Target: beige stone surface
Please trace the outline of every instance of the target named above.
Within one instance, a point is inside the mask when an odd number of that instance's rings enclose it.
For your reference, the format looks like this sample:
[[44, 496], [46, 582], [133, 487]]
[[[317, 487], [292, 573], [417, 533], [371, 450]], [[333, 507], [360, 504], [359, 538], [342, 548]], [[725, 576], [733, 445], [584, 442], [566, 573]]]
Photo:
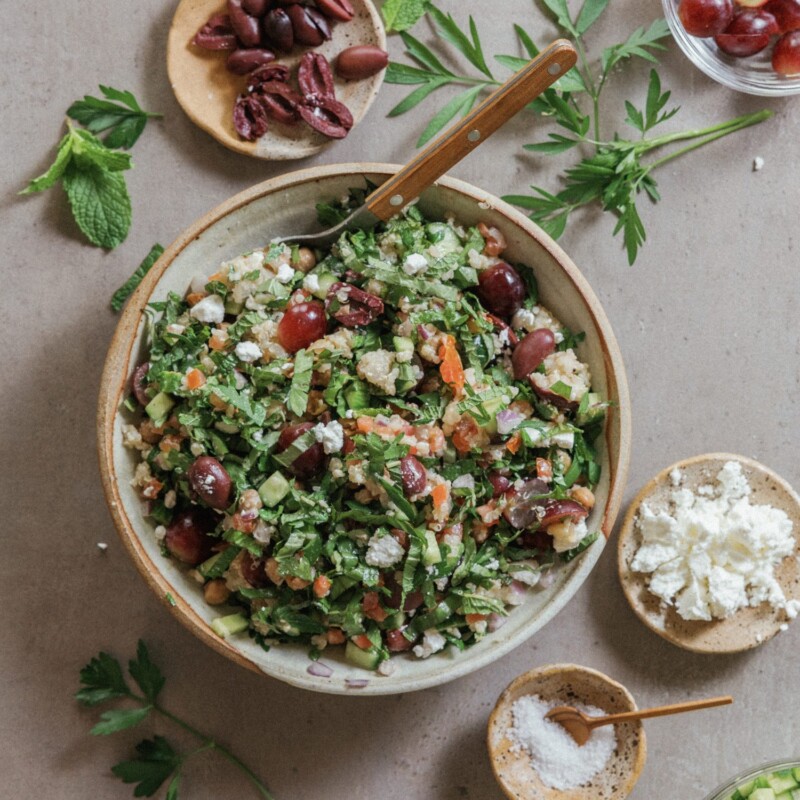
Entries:
[[[234, 192], [288, 168], [231, 154], [191, 124], [171, 97], [163, 51], [173, 4], [150, 0], [116, 3], [44, 1], [4, 8], [2, 95], [2, 317], [2, 556], [0, 566], [3, 633], [0, 655], [0, 771], [3, 797], [126, 798], [132, 793], [109, 773], [111, 764], [129, 755], [139, 730], [100, 740], [87, 735], [95, 716], [72, 701], [79, 668], [101, 647], [127, 659], [142, 636], [168, 676], [165, 703], [218, 736], [267, 779], [278, 799], [499, 800], [483, 743], [489, 709], [513, 676], [538, 665], [570, 661], [596, 668], [627, 685], [641, 706], [731, 692], [734, 707], [648, 722], [649, 761], [632, 797], [638, 800], [667, 797], [698, 798], [741, 767], [775, 757], [800, 755], [798, 624], [755, 652], [719, 657], [692, 655], [664, 642], [635, 619], [618, 586], [613, 546], [569, 606], [541, 634], [498, 663], [450, 685], [414, 695], [369, 700], [310, 694], [244, 671], [210, 652], [165, 613], [127, 560], [103, 504], [94, 453], [96, 391], [104, 355], [116, 321], [107, 301], [156, 240], [166, 244], [194, 219]], [[800, 388], [798, 216], [800, 189], [797, 142], [800, 99], [766, 100], [734, 94], [700, 75], [671, 47], [661, 73], [683, 110], [670, 126], [698, 127], [765, 106], [777, 112], [774, 120], [671, 163], [657, 175], [664, 200], [656, 208], [642, 203], [649, 242], [634, 269], [627, 266], [609, 218], [593, 210], [577, 216], [562, 243], [593, 284], [616, 329], [629, 372], [634, 414], [634, 449], [628, 499], [660, 468], [682, 457], [709, 451], [739, 452], [763, 461], [798, 486]], [[136, 167], [129, 176], [135, 218], [129, 239], [110, 255], [86, 245], [78, 235], [59, 188], [35, 198], [17, 198], [14, 193], [49, 164], [67, 105], [102, 82], [133, 90], [146, 107], [164, 112], [164, 122], [151, 123], [133, 152]], [[522, 192], [531, 181], [556, 189], [556, 169], [570, 161], [525, 155], [519, 145], [537, 138], [532, 117], [522, 116], [453, 173], [497, 193]], [[384, 116], [406, 91], [386, 85], [366, 120], [349, 138], [302, 165], [360, 159], [402, 161], [445, 92], [399, 121]], [[460, 19], [476, 13], [490, 52], [516, 52], [511, 23], [519, 20], [543, 43], [553, 32], [529, 0], [441, 2]], [[210, 757], [187, 767], [184, 796], [199, 800], [256, 796], [222, 759]], [[657, 0], [613, 0], [606, 19], [591, 36], [596, 49], [661, 13]], [[625, 97], [641, 98], [648, 67], [640, 63], [614, 76], [605, 105], [608, 124], [622, 117]], [[159, 721], [140, 731], [173, 734]], [[751, 171], [755, 156], [765, 159], [762, 171]], [[401, 42], [391, 39], [393, 55], [401, 58]]]

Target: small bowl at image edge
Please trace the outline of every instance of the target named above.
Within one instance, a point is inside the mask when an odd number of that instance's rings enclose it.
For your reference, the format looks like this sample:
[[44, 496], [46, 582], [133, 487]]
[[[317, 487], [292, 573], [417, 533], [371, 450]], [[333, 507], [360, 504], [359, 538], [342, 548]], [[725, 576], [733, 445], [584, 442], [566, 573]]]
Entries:
[[747, 94], [776, 97], [800, 94], [800, 75], [792, 76], [783, 76], [774, 72], [771, 65], [771, 55], [774, 43], [756, 55], [745, 58], [735, 58], [727, 55], [718, 48], [713, 38], [700, 38], [689, 35], [684, 28], [678, 16], [679, 0], [662, 0], [665, 16], [674, 38], [683, 52], [693, 64], [708, 76], [722, 85]]
[[738, 787], [760, 777], [771, 773], [794, 769], [800, 769], [800, 756], [794, 759], [769, 762], [758, 767], [749, 769], [741, 773], [732, 779], [719, 786], [706, 796], [705, 800], [729, 800], [731, 796]]
[[146, 309], [149, 302], [164, 300], [169, 292], [184, 294], [192, 279], [206, 265], [211, 272], [221, 262], [255, 249], [279, 235], [316, 228], [314, 208], [321, 198], [338, 198], [367, 179], [379, 185], [399, 168], [388, 164], [338, 164], [290, 173], [257, 185], [229, 199], [184, 231], [150, 270], [124, 310], [110, 347], [101, 383], [98, 416], [98, 450], [104, 491], [115, 525], [139, 572], [170, 611], [207, 645], [241, 665], [309, 690], [352, 695], [397, 694], [442, 684], [483, 667], [514, 649], [554, 617], [577, 591], [601, 555], [620, 508], [630, 457], [630, 402], [622, 358], [606, 315], [584, 277], [559, 246], [519, 211], [479, 188], [445, 176], [422, 194], [419, 203], [426, 216], [442, 219], [449, 213], [470, 226], [481, 220], [504, 231], [510, 260], [530, 265], [538, 279], [543, 302], [569, 328], [587, 333], [578, 354], [591, 368], [594, 388], [612, 403], [603, 436], [597, 443], [603, 472], [596, 490], [596, 504], [588, 520], [589, 528], [602, 534], [580, 557], [558, 568], [553, 584], [531, 593], [500, 629], [463, 653], [442, 652], [426, 659], [396, 658], [396, 672], [385, 678], [348, 663], [330, 647], [322, 659], [335, 668], [331, 678], [311, 676], [307, 645], [276, 645], [267, 652], [244, 634], [222, 640], [209, 627], [221, 610], [205, 603], [199, 586], [184, 569], [161, 554], [151, 521], [145, 517], [142, 501], [131, 485], [136, 459], [122, 443], [122, 427], [129, 419], [121, 405], [129, 390], [131, 372], [146, 357]]

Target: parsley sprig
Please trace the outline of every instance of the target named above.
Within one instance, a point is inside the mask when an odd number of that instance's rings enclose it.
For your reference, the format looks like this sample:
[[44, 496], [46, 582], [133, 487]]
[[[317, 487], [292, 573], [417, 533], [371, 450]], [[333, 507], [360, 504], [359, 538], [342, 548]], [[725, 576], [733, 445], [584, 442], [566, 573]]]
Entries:
[[[767, 109], [701, 129], [650, 137], [651, 130], [673, 118], [679, 108], [665, 109], [672, 93], [663, 90], [657, 70], [651, 70], [643, 109], [626, 100], [624, 120], [640, 137], [627, 138], [616, 131], [609, 139], [601, 129], [601, 95], [617, 66], [634, 58], [656, 64], [670, 30], [663, 18], [634, 31], [622, 42], [606, 47], [594, 64], [588, 55], [584, 36], [606, 10], [610, 0], [584, 0], [575, 16], [571, 13], [566, 0], [541, 0], [564, 35], [574, 40], [580, 62], [528, 107], [558, 127], [545, 141], [524, 145], [525, 150], [544, 155], [556, 155], [578, 147], [591, 153], [563, 172], [563, 189], [552, 192], [534, 185], [532, 195], [507, 195], [504, 199], [528, 211], [530, 217], [554, 238], [561, 237], [574, 210], [596, 202], [618, 218], [612, 235], [622, 234], [629, 264], [633, 264], [647, 236], [636, 202], [642, 191], [653, 203], [661, 200], [653, 173], [660, 166], [706, 144], [772, 117]], [[393, 20], [413, 64], [390, 63], [385, 81], [417, 87], [389, 112], [389, 116], [402, 115], [445, 86], [463, 87], [432, 117], [417, 142], [422, 147], [456, 117], [468, 114], [482, 94], [501, 84], [489, 67], [475, 21], [470, 17], [465, 31], [449, 16], [428, 2], [426, 14], [439, 38], [453, 46], [474, 68], [474, 75], [459, 74], [446, 67], [434, 52]], [[513, 27], [526, 58], [510, 55], [495, 55], [494, 61], [515, 72], [539, 53], [538, 47], [524, 28], [517, 24]], [[682, 140], [690, 144], [646, 163], [643, 158], [651, 152]]]
[[[77, 225], [93, 245], [107, 249], [114, 249], [127, 238], [132, 218], [131, 203], [123, 172], [133, 167], [130, 155], [115, 148], [130, 148], [141, 133], [148, 119], [159, 115], [143, 111], [131, 93], [101, 86], [106, 97], [120, 101], [124, 105], [87, 96], [70, 107], [67, 115], [87, 126], [80, 128], [67, 121], [67, 133], [59, 143], [54, 162], [44, 174], [31, 181], [21, 194], [33, 194], [49, 189], [61, 180]], [[109, 131], [103, 142], [94, 134]]]
[[112, 766], [112, 772], [125, 783], [135, 784], [134, 797], [151, 797], [169, 779], [165, 800], [177, 800], [184, 766], [189, 759], [201, 753], [213, 750], [218, 752], [246, 775], [261, 797], [274, 800], [273, 796], [253, 771], [228, 750], [206, 734], [201, 732], [163, 707], [157, 699], [166, 681], [160, 670], [151, 660], [145, 643], [141, 639], [138, 643], [136, 658], [129, 662], [127, 669], [142, 694], [131, 689], [124, 675], [119, 660], [102, 651], [81, 670], [80, 679], [82, 687], [74, 696], [83, 706], [94, 707], [113, 700], [128, 700], [137, 705], [132, 708], [115, 708], [102, 713], [99, 721], [91, 730], [92, 735], [107, 735], [136, 726], [153, 713], [158, 713], [201, 741], [199, 747], [185, 754], [178, 753], [162, 735], [142, 740], [136, 747], [136, 757]]

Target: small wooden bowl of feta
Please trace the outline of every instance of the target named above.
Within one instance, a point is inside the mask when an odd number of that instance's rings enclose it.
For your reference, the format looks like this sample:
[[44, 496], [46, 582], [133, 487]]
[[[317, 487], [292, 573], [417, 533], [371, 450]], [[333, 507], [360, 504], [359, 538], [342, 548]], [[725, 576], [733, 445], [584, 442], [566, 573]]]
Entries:
[[800, 499], [788, 483], [769, 468], [747, 457], [715, 452], [686, 459], [662, 470], [637, 495], [627, 512], [618, 540], [619, 575], [624, 593], [634, 612], [651, 630], [679, 647], [698, 653], [733, 653], [755, 648], [787, 628], [800, 609]]
[[518, 676], [500, 696], [489, 720], [487, 742], [493, 772], [505, 795], [511, 800], [621, 800], [629, 795], [637, 781], [645, 764], [647, 749], [642, 721], [632, 721], [596, 729], [586, 744], [580, 747], [559, 724], [544, 717], [554, 707], [568, 704], [595, 716], [636, 710], [636, 702], [625, 687], [598, 671], [573, 664], [559, 664], [535, 669]]

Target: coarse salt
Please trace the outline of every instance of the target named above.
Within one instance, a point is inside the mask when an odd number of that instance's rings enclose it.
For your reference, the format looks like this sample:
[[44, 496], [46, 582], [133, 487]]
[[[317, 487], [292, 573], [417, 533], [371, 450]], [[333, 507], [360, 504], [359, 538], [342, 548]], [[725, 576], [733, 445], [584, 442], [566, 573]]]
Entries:
[[[545, 784], [553, 789], [564, 790], [586, 785], [603, 769], [616, 748], [615, 726], [610, 725], [594, 729], [585, 745], [579, 746], [561, 725], [545, 718], [548, 712], [564, 703], [560, 702], [551, 703], [536, 695], [526, 695], [515, 701], [511, 708], [513, 724], [509, 731], [513, 751], [524, 750], [530, 757], [531, 765]], [[574, 707], [590, 716], [604, 716], [606, 712], [598, 708], [575, 703]]]

